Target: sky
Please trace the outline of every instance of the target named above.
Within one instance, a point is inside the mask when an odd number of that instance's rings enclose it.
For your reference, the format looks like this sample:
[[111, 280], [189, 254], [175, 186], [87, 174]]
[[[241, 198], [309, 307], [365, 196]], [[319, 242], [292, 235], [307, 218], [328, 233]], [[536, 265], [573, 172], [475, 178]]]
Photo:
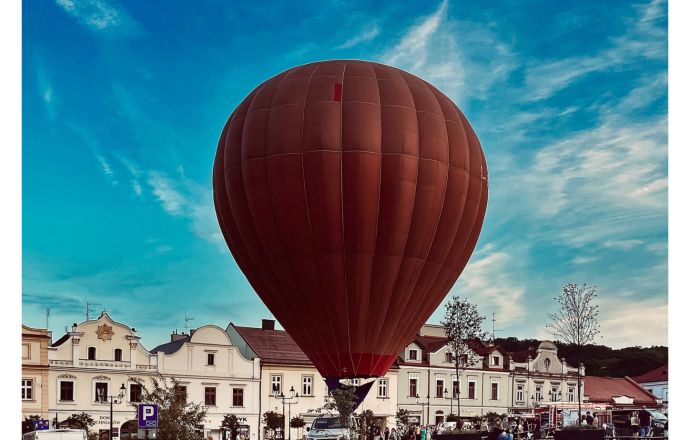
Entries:
[[[293, 66], [326, 59], [364, 59], [399, 67], [434, 84], [463, 110], [481, 141], [489, 169], [489, 201], [483, 229], [472, 258], [448, 296], [459, 295], [477, 303], [490, 333], [495, 313], [496, 337], [546, 338], [547, 315], [558, 308], [553, 298], [570, 282], [597, 286], [602, 343], [613, 347], [668, 345], [667, 8], [666, 1], [495, 1], [367, 2], [340, 0], [305, 2], [184, 2], [92, 0], [56, 0], [52, 2], [24, 2], [22, 30], [22, 242], [22, 322], [44, 328], [49, 307], [49, 327], [58, 338], [67, 326], [86, 319], [86, 302], [94, 303], [92, 317], [105, 309], [114, 319], [137, 329], [147, 349], [167, 341], [172, 330], [205, 324], [258, 326], [270, 314], [237, 267], [220, 234], [212, 202], [211, 171], [219, 135], [232, 110], [261, 82]], [[441, 305], [427, 321], [438, 324], [444, 313]]]

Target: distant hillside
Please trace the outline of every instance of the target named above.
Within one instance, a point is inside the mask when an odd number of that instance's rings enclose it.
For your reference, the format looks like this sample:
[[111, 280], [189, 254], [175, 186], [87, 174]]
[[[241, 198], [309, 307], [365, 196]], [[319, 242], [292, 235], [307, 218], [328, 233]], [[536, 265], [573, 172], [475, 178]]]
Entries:
[[[646, 348], [636, 347], [631, 347], [616, 349], [601, 345], [588, 345], [582, 348], [581, 359], [585, 366], [586, 375], [610, 377], [638, 376], [665, 364], [668, 362], [668, 347], [654, 346]], [[507, 338], [496, 338], [495, 342], [508, 352], [527, 350], [531, 347], [537, 348], [540, 341], [533, 339], [525, 339], [521, 340], [514, 337]], [[567, 362], [573, 366], [577, 364], [576, 346], [557, 343], [559, 357], [565, 357]]]

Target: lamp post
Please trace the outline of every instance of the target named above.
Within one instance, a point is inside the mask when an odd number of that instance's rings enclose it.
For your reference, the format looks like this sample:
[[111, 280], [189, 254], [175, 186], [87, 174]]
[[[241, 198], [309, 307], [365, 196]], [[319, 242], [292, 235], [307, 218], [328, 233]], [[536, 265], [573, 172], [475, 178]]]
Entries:
[[108, 435], [109, 440], [112, 440], [113, 434], [113, 403], [118, 404], [122, 403], [123, 397], [124, 399], [126, 389], [123, 382], [120, 388], [118, 396], [107, 396], [109, 403], [110, 407], [109, 428], [109, 437]]
[[430, 403], [430, 397], [431, 396], [427, 395], [427, 403], [420, 402], [419, 399], [420, 398], [418, 394], [414, 397], [416, 397], [416, 402], [418, 405], [422, 405], [422, 425], [424, 425], [423, 420], [424, 422], [423, 414], [424, 416], [424, 409], [425, 405], [427, 409], [427, 424], [428, 422], [429, 416], [428, 412]]
[[[450, 414], [453, 414], [453, 398], [452, 395], [450, 399], [451, 405], [450, 410]], [[447, 388], [445, 389], [444, 390], [444, 398], [448, 399], [448, 392]]]
[[[289, 420], [291, 414], [291, 410], [290, 405], [298, 403], [297, 400], [299, 398], [299, 394], [295, 392], [294, 387], [291, 386], [288, 396], [285, 396], [283, 392], [278, 393], [278, 389], [273, 391], [273, 396], [278, 399], [282, 400], [283, 409], [282, 413], [283, 419], [283, 440], [284, 440], [285, 424], [285, 417], [284, 417], [286, 401], [288, 406], [288, 418]], [[290, 440], [291, 436], [291, 432], [288, 421], [288, 440]], [[296, 400], [293, 402], [292, 400]]]

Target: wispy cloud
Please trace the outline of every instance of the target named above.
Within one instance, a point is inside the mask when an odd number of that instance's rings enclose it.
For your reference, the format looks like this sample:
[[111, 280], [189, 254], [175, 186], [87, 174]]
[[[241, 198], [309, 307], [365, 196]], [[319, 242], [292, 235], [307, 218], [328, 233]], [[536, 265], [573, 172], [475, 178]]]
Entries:
[[474, 251], [472, 260], [464, 270], [458, 282], [451, 290], [450, 294], [460, 294], [468, 297], [479, 306], [481, 313], [485, 314], [489, 311], [497, 310], [496, 318], [499, 322], [510, 323], [525, 316], [524, 301], [526, 287], [520, 280], [513, 277], [513, 273], [507, 270], [512, 266], [513, 255], [508, 251], [496, 250], [492, 244], [488, 244]]
[[455, 20], [448, 17], [449, 0], [444, 0], [433, 14], [423, 18], [405, 32], [401, 39], [381, 55], [382, 62], [404, 69], [432, 83], [462, 107], [470, 98], [483, 99], [497, 81], [503, 81], [516, 66], [515, 57], [508, 45], [495, 35], [485, 23], [480, 24], [472, 22]]
[[83, 25], [88, 28], [95, 31], [112, 30], [122, 31], [126, 33], [132, 33], [138, 31], [140, 28], [137, 22], [121, 7], [105, 0], [56, 0], [57, 5]]
[[540, 100], [548, 98], [582, 78], [591, 73], [610, 70], [618, 66], [625, 65], [647, 59], [664, 60], [667, 53], [666, 31], [662, 21], [665, 17], [666, 0], [654, 0], [649, 3], [638, 8], [638, 15], [628, 23], [627, 30], [624, 34], [611, 39], [611, 45], [594, 55], [572, 57], [548, 61], [542, 60], [534, 61], [531, 66], [527, 68], [525, 82], [525, 95], [528, 100]]
[[350, 48], [355, 46], [372, 40], [377, 37], [380, 33], [380, 27], [376, 24], [369, 25], [358, 34], [350, 38], [338, 46], [337, 45], [337, 49], [343, 49]]
[[212, 243], [217, 244], [222, 251], [226, 251], [225, 244], [217, 222], [211, 192], [211, 188], [203, 186], [183, 176], [174, 179], [159, 171], [149, 171], [147, 181], [161, 206], [169, 215], [185, 217], [190, 221], [193, 232], [198, 236]]

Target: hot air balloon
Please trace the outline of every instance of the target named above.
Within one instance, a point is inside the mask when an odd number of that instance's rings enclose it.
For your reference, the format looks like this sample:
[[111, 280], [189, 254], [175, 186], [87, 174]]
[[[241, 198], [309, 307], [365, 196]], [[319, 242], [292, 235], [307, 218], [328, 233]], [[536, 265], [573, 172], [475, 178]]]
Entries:
[[290, 69], [265, 81], [250, 93], [231, 114], [220, 136], [213, 171], [214, 202], [219, 223], [232, 255], [257, 294], [332, 387], [342, 378], [382, 377], [446, 295], [463, 270], [478, 240], [487, 204], [488, 184], [485, 158], [478, 139], [465, 116], [451, 100], [426, 81], [397, 68], [366, 61], [336, 60], [311, 63]]

